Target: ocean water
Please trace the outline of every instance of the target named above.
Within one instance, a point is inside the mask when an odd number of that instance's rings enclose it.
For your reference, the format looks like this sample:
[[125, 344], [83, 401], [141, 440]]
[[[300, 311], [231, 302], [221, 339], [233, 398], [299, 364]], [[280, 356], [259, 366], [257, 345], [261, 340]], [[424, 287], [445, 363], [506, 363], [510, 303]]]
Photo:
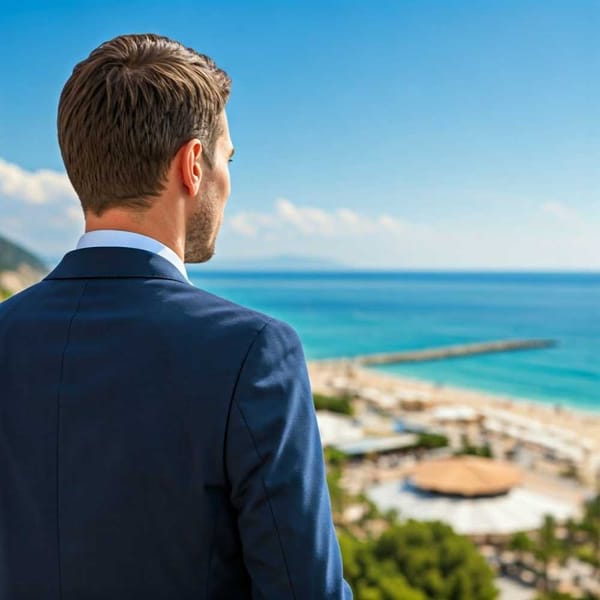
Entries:
[[346, 357], [362, 354], [437, 347], [455, 344], [519, 338], [556, 339], [557, 345], [551, 348], [517, 351], [380, 367], [383, 371], [445, 384], [482, 390], [513, 397], [600, 411], [600, 274], [586, 273], [420, 273], [416, 272], [380, 273], [347, 272], [343, 273], [249, 273], [215, 272], [199, 266], [189, 270], [191, 278], [198, 287], [286, 321], [296, 329], [302, 339], [307, 359]]

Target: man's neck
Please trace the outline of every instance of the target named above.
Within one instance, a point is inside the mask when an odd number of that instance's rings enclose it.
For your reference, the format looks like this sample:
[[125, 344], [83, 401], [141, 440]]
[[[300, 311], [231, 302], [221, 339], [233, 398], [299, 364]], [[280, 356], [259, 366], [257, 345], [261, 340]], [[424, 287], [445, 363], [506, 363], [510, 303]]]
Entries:
[[100, 230], [109, 230], [129, 232], [146, 236], [158, 241], [165, 246], [173, 251], [183, 263], [185, 254], [184, 244], [185, 236], [185, 230], [177, 227], [172, 215], [165, 215], [159, 204], [143, 212], [127, 210], [120, 208], [110, 208], [103, 212], [101, 216], [90, 214], [85, 215], [86, 220], [85, 233]]

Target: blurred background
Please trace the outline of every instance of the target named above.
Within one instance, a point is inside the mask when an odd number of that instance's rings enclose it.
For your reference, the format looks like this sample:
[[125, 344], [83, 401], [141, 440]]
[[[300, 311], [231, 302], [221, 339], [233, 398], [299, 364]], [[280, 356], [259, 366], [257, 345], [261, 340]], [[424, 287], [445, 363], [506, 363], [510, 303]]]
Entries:
[[210, 56], [233, 78], [232, 94], [227, 109], [235, 156], [231, 166], [232, 190], [213, 260], [188, 267], [194, 285], [290, 322], [300, 335], [309, 364], [334, 516], [344, 559], [344, 572], [358, 600], [600, 598], [600, 184], [600, 4], [596, 1], [527, 0], [254, 2], [8, 2], [0, 8], [0, 299], [36, 282], [73, 247], [83, 231], [83, 214], [63, 168], [55, 132], [58, 96], [74, 65], [100, 43], [125, 32], [166, 34]]

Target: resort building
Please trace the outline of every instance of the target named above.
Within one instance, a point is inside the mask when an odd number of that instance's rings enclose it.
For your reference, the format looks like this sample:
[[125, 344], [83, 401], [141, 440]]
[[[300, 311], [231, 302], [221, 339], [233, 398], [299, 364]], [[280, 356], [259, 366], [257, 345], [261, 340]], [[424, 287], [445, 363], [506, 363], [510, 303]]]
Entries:
[[551, 514], [560, 522], [579, 514], [578, 504], [543, 494], [524, 485], [523, 476], [519, 469], [508, 463], [491, 459], [471, 456], [461, 456], [422, 461], [415, 465], [407, 476], [400, 480], [386, 482], [370, 487], [366, 495], [383, 511], [396, 508], [400, 519], [437, 520], [446, 522], [459, 533], [473, 537], [492, 536], [507, 536], [518, 531], [532, 531], [538, 529], [542, 523], [545, 515]]
[[330, 446], [335, 448], [351, 458], [384, 454], [392, 452], [402, 452], [414, 447], [418, 440], [418, 436], [411, 433], [394, 433], [394, 422], [383, 418], [376, 419], [366, 415], [358, 419], [325, 410], [318, 410], [316, 414], [321, 440], [323, 447]]

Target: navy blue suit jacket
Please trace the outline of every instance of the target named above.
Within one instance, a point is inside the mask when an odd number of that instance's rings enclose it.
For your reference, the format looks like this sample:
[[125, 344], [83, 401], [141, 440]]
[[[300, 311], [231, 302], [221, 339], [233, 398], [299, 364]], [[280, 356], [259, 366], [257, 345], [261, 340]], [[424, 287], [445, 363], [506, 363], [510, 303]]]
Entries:
[[48, 600], [351, 599], [353, 594], [343, 577], [340, 551], [332, 521], [322, 450], [302, 345], [295, 331], [285, 323], [219, 298], [189, 284], [169, 261], [145, 250], [103, 247], [74, 250], [42, 281], [0, 304], [0, 599], [5, 600]]

